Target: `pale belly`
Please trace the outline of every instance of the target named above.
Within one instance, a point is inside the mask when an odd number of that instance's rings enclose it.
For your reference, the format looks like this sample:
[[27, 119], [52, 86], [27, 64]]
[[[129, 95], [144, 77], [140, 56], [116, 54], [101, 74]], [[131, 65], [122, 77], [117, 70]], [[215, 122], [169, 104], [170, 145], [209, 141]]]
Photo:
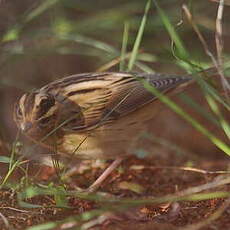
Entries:
[[80, 158], [93, 159], [103, 158], [108, 159], [114, 159], [119, 156], [125, 156], [130, 154], [134, 152], [136, 144], [143, 136], [143, 134], [148, 132], [148, 126], [149, 122], [153, 122], [154, 116], [158, 113], [160, 109], [159, 105], [157, 106], [155, 105], [159, 103], [151, 103], [145, 106], [140, 109], [109, 124], [104, 125], [94, 130], [92, 130], [87, 133], [67, 133], [64, 135], [62, 143], [58, 147], [58, 151], [67, 154], [74, 155]]

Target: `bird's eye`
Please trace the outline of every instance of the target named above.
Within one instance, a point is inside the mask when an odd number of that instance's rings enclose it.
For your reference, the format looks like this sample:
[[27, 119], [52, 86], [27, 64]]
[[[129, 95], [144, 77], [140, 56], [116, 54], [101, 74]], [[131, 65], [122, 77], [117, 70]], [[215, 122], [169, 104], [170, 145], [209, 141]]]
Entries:
[[46, 114], [50, 109], [51, 107], [55, 105], [55, 100], [54, 98], [50, 96], [51, 97], [46, 97], [41, 100], [39, 105], [38, 108], [39, 108], [38, 115], [39, 118]]
[[42, 99], [40, 103], [40, 106], [41, 110], [47, 111], [48, 110], [55, 104], [55, 101], [53, 97], [49, 97]]

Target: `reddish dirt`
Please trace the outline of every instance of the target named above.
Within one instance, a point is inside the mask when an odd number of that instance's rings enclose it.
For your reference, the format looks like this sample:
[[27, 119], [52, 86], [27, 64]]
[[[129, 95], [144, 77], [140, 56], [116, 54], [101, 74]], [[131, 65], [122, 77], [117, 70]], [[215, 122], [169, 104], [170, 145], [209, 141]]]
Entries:
[[[157, 229], [161, 230], [182, 228], [190, 224], [196, 224], [201, 222], [205, 225], [199, 229], [205, 230], [222, 229], [230, 229], [230, 207], [226, 207], [219, 217], [208, 223], [204, 224], [204, 222], [226, 202], [226, 198], [217, 198], [199, 201], [179, 201], [171, 203], [147, 204], [123, 208], [119, 208], [108, 211], [104, 211], [96, 218], [90, 221], [83, 221], [79, 219], [78, 215], [88, 211], [96, 210], [107, 207], [111, 208], [111, 204], [99, 201], [93, 201], [77, 198], [73, 196], [68, 196], [68, 205], [72, 208], [61, 208], [55, 207], [55, 201], [53, 196], [41, 195], [26, 200], [26, 202], [44, 206], [41, 208], [23, 208], [18, 203], [16, 193], [9, 189], [2, 189], [0, 192], [0, 224], [2, 230], [7, 229], [7, 221], [12, 229], [25, 229], [29, 226], [50, 222], [57, 223], [57, 221], [61, 221], [59, 225], [50, 229], [76, 229], [84, 224], [84, 229], [110, 229], [114, 230], [131, 229]], [[179, 156], [175, 157], [168, 157], [166, 162], [165, 157], [158, 157], [158, 159], [139, 159], [132, 157], [126, 160], [119, 169], [110, 176], [100, 189], [101, 192], [105, 192], [115, 196], [119, 199], [123, 199], [127, 198], [135, 200], [151, 197], [155, 198], [164, 196], [168, 194], [176, 194], [180, 191], [196, 186], [203, 185], [213, 181], [219, 174], [212, 174], [183, 170], [177, 167], [185, 166], [188, 161], [185, 157]], [[92, 167], [81, 174], [77, 173], [71, 176], [66, 184], [67, 190], [73, 190], [74, 186], [86, 187], [98, 177], [104, 169]], [[48, 183], [53, 180], [55, 184], [57, 179], [53, 169], [48, 167], [40, 166], [34, 163], [29, 163], [29, 174], [35, 183]], [[215, 170], [227, 170], [228, 165], [227, 160], [212, 160], [208, 162], [205, 160], [193, 161], [196, 168], [214, 171]], [[204, 192], [225, 191], [230, 191], [229, 185], [224, 185], [204, 191]], [[22, 172], [16, 172], [13, 177], [17, 182], [22, 177]], [[37, 174], [39, 166], [41, 172]], [[177, 168], [168, 168], [165, 166], [175, 167]], [[66, 219], [69, 217], [74, 217], [71, 219]], [[132, 191], [133, 187], [136, 192]], [[131, 183], [135, 183], [136, 187]]]

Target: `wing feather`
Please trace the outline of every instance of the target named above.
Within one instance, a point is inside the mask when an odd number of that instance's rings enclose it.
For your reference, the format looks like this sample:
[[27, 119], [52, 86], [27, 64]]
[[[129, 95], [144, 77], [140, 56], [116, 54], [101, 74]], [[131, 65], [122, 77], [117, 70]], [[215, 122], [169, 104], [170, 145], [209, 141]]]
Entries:
[[[80, 126], [72, 124], [68, 128], [72, 130], [81, 131], [92, 129], [107, 122], [111, 122], [136, 110], [146, 104], [156, 99], [156, 97], [145, 88], [141, 80], [146, 80], [154, 87], [156, 87], [159, 91], [164, 92], [168, 91], [185, 82], [186, 82], [192, 78], [186, 77], [158, 74], [147, 74], [125, 73], [99, 73], [97, 74], [73, 75], [61, 81], [54, 82], [55, 88], [57, 88], [58, 83], [65, 82], [65, 86], [62, 92], [64, 96], [76, 103], [80, 106], [84, 119], [84, 125]], [[68, 78], [71, 83], [69, 85]]]

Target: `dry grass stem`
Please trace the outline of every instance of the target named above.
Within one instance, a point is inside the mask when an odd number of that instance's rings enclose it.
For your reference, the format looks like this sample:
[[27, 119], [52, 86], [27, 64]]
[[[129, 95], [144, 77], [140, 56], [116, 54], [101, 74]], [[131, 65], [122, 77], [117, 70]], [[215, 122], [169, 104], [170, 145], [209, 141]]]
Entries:
[[222, 53], [223, 48], [222, 33], [222, 25], [223, 7], [224, 1], [221, 0], [220, 3], [217, 15], [216, 26], [216, 46], [217, 50], [218, 58], [216, 59], [210, 50], [207, 43], [204, 38], [197, 26], [193, 18], [191, 13], [186, 4], [183, 4], [182, 8], [188, 20], [192, 26], [198, 37], [201, 43], [202, 44], [206, 54], [210, 57], [217, 71], [221, 78], [222, 85], [224, 89], [225, 93], [227, 97], [230, 91], [230, 86], [223, 73], [223, 69], [222, 68], [223, 64]]
[[179, 170], [195, 172], [203, 174], [230, 174], [230, 171], [212, 171], [206, 170], [190, 167], [181, 167], [165, 166], [153, 166], [147, 167], [149, 166], [144, 166], [139, 168], [140, 169], [164, 169]]
[[0, 212], [0, 217], [2, 220], [4, 224], [7, 229], [10, 229], [10, 226], [8, 221], [6, 217]]

